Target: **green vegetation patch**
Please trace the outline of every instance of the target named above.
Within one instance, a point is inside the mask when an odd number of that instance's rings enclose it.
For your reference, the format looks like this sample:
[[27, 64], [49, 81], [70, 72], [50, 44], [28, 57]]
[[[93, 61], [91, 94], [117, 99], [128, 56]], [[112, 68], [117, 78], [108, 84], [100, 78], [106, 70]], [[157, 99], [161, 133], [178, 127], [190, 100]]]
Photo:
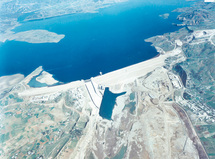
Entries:
[[[119, 152], [112, 158], [111, 159], [123, 159], [127, 150], [127, 146], [122, 146]], [[111, 158], [104, 158], [106, 159], [110, 159]]]
[[23, 118], [21, 118], [22, 122], [23, 124], [24, 122], [24, 124], [28, 122], [28, 120], [32, 117], [28, 115], [27, 117]]
[[22, 116], [22, 114], [15, 114], [16, 119], [17, 118], [21, 118]]
[[38, 113], [34, 114], [35, 117], [38, 118], [39, 114], [40, 113]]
[[56, 132], [60, 130], [57, 128], [52, 129], [53, 132]]
[[19, 97], [18, 96], [17, 92], [16, 94], [11, 94], [8, 96], [10, 100], [11, 99], [12, 99], [16, 102], [24, 102], [22, 101], [24, 100]]
[[13, 115], [13, 112], [8, 112], [4, 113], [5, 116], [8, 117]]
[[207, 102], [207, 105], [213, 108], [215, 108], [215, 101], [209, 101], [211, 102]]
[[9, 140], [10, 136], [9, 138], [9, 132], [5, 134], [1, 134], [0, 137], [0, 143], [4, 143], [5, 141]]
[[70, 92], [67, 92], [65, 98], [65, 102], [67, 106], [73, 106], [75, 103], [75, 101], [78, 100], [72, 97], [71, 96], [69, 93]]
[[22, 135], [16, 140], [19, 141], [25, 136]]
[[14, 98], [14, 96], [15, 95], [11, 94], [8, 96], [10, 99]]
[[122, 146], [118, 154], [114, 157], [111, 159], [123, 159], [124, 156], [127, 150], [127, 146]]
[[129, 104], [125, 105], [125, 108], [124, 106], [123, 110], [127, 108], [129, 108], [129, 112], [132, 114], [133, 114], [136, 108], [136, 102], [130, 102]]
[[54, 122], [54, 115], [53, 115], [49, 113], [48, 114], [52, 121], [53, 120]]
[[49, 141], [50, 139], [49, 135], [46, 135], [46, 137]]

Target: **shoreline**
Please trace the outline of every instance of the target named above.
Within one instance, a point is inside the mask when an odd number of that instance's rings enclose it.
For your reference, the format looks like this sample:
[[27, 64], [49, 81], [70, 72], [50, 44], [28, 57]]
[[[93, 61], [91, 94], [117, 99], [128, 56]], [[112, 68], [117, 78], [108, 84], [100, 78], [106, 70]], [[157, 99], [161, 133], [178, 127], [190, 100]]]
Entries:
[[[180, 53], [181, 49], [175, 49], [173, 50], [168, 52], [164, 54], [159, 54], [159, 56], [157, 56], [148, 60], [135, 64], [116, 70], [105, 74], [99, 75], [95, 77], [91, 77], [96, 84], [101, 85], [106, 87], [110, 87], [114, 85], [128, 83], [138, 78], [143, 76], [157, 68], [165, 65], [165, 61], [168, 57], [173, 56]], [[78, 80], [70, 82], [65, 84], [54, 86], [35, 88], [30, 88], [24, 91], [19, 93], [20, 96], [31, 96], [56, 92], [57, 92], [84, 85], [85, 83], [83, 79]]]

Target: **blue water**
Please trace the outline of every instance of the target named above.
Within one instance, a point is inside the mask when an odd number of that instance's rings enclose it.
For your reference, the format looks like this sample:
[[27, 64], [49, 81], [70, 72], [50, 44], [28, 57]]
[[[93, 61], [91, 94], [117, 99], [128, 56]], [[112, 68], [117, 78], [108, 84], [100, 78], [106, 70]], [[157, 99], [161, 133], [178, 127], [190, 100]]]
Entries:
[[48, 85], [45, 83], [41, 83], [36, 80], [37, 77], [41, 76], [42, 72], [42, 70], [38, 75], [34, 76], [29, 82], [28, 85], [31, 87], [35, 87], [33, 88], [40, 87], [44, 87]]
[[63, 84], [60, 82], [54, 83], [56, 84], [49, 85], [45, 83], [41, 83], [36, 80], [37, 78], [38, 77], [42, 75], [43, 71], [42, 70], [39, 74], [33, 77], [32, 78], [29, 82], [28, 85], [31, 87], [35, 88], [40, 87], [44, 87], [48, 86], [49, 87], [59, 85]]
[[122, 95], [126, 93], [125, 92], [121, 93], [113, 93], [108, 89], [110, 88], [106, 88], [103, 96], [102, 102], [100, 107], [99, 114], [100, 116], [106, 119], [111, 120], [112, 113], [115, 103], [117, 97]]
[[[173, 23], [177, 23], [176, 19], [177, 13], [171, 13], [171, 11], [179, 7], [187, 6], [191, 3], [180, 0], [172, 0], [160, 1], [151, 0], [149, 3], [148, 0], [138, 0], [140, 1], [135, 1], [123, 3], [99, 10], [99, 13], [93, 14], [88, 13], [63, 16], [44, 20], [27, 22], [14, 30], [15, 32], [24, 31], [32, 29], [44, 29], [61, 34], [65, 34], [65, 38], [58, 43], [44, 44], [31, 44], [24, 42], [9, 41], [2, 44], [0, 44], [0, 76], [5, 75], [20, 73], [27, 75], [37, 68], [38, 66], [42, 66], [47, 71], [54, 74], [54, 78], [63, 82], [68, 82], [83, 79], [88, 79], [99, 74], [99, 72], [105, 73], [143, 61], [152, 58], [158, 54], [154, 48], [150, 46], [152, 44], [144, 42], [144, 39], [157, 35], [178, 30], [179, 28], [171, 24]], [[168, 20], [163, 19], [158, 15], [170, 12], [170, 16]]]

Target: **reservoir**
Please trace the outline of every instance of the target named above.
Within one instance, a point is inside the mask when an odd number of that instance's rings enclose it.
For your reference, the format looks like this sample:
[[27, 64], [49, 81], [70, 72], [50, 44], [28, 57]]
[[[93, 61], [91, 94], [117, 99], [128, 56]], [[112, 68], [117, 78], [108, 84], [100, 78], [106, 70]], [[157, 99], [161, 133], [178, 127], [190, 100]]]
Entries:
[[[154, 57], [158, 54], [154, 48], [150, 46], [151, 44], [144, 41], [147, 38], [178, 30], [180, 27], [173, 26], [172, 23], [179, 23], [176, 19], [178, 13], [170, 12], [177, 8], [188, 6], [190, 2], [179, 0], [155, 1], [141, 0], [135, 1], [135, 0], [119, 4], [115, 4], [112, 6], [98, 10], [98, 13], [82, 13], [57, 17], [38, 21], [22, 22], [21, 26], [17, 27], [14, 31], [17, 32], [35, 29], [43, 29], [60, 34], [64, 34], [65, 38], [58, 43], [30, 44], [30, 43], [14, 41], [7, 41], [4, 43], [0, 43], [0, 76], [18, 73], [24, 74], [26, 76], [38, 67], [41, 66], [48, 72], [54, 75], [54, 78], [65, 83], [82, 79], [87, 79], [99, 75], [99, 72], [106, 73], [140, 62], [147, 60]], [[171, 13], [168, 19], [161, 18], [159, 15], [167, 13]]]
[[106, 88], [103, 96], [102, 102], [100, 107], [99, 114], [100, 116], [106, 119], [111, 120], [112, 113], [116, 100], [117, 97], [125, 94], [127, 92], [119, 93], [113, 93], [108, 89], [110, 88]]

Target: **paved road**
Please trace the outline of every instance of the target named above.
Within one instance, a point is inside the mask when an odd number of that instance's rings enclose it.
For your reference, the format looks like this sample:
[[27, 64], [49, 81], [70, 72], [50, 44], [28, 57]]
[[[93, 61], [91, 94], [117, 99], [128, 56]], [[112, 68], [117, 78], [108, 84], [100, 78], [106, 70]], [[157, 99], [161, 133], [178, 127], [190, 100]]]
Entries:
[[187, 114], [178, 104], [174, 103], [172, 105], [173, 107], [178, 113], [180, 117], [183, 121], [186, 127], [187, 127], [188, 133], [189, 138], [192, 140], [198, 152], [199, 156], [200, 159], [209, 159], [209, 158], [203, 146], [202, 145], [200, 140], [196, 133], [194, 128]]

